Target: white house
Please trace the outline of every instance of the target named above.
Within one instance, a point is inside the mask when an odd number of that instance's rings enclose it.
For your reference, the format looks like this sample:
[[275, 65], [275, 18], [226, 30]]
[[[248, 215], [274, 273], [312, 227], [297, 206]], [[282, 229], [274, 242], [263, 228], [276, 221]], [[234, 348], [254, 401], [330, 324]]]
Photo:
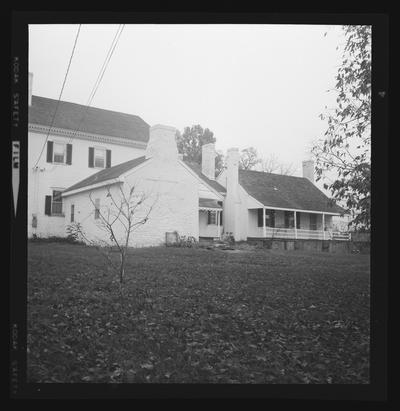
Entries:
[[249, 170], [239, 170], [239, 152], [237, 148], [228, 149], [226, 169], [218, 176], [217, 181], [227, 189], [224, 205], [224, 228], [226, 232], [231, 232], [236, 241], [245, 240], [249, 238], [282, 238], [305, 239], [333, 239], [335, 234], [332, 230], [332, 217], [342, 215], [344, 210], [330, 201], [326, 195], [314, 185], [314, 161], [303, 161], [303, 178]]
[[82, 179], [99, 171], [143, 155], [146, 149], [149, 133], [149, 125], [138, 116], [99, 109], [62, 101], [58, 104], [56, 100], [32, 95], [32, 73], [29, 75], [28, 143], [28, 237], [35, 235], [44, 237], [53, 236], [65, 236], [64, 214], [66, 209], [62, 203], [61, 192]]
[[[135, 195], [145, 197], [138, 210], [138, 216], [144, 216], [151, 210], [146, 223], [138, 227], [132, 238], [131, 245], [142, 246], [163, 244], [169, 231], [196, 238], [219, 238], [224, 233], [231, 233], [237, 241], [252, 238], [333, 239], [332, 217], [342, 215], [344, 210], [332, 203], [314, 184], [314, 166], [312, 162], [303, 162], [303, 177], [294, 177], [254, 171], [239, 170], [239, 152], [234, 147], [227, 152], [227, 168], [216, 178], [215, 173], [215, 148], [213, 143], [202, 146], [202, 165], [187, 163], [178, 152], [175, 140], [175, 128], [162, 125], [150, 127], [141, 117], [35, 96], [29, 96], [28, 169], [28, 236], [65, 236], [69, 224], [79, 222], [88, 236], [100, 239], [106, 235], [99, 224], [99, 212], [112, 209], [111, 199], [127, 193], [134, 187]], [[30, 94], [32, 89], [32, 76], [30, 75]]]
[[[133, 246], [150, 246], [164, 244], [167, 232], [174, 232], [197, 239], [201, 237], [218, 237], [222, 234], [221, 215], [225, 189], [213, 179], [208, 178], [201, 170], [186, 163], [179, 156], [175, 140], [176, 129], [165, 125], [156, 125], [150, 128], [150, 136], [145, 155], [101, 171], [67, 188], [62, 194], [66, 211], [65, 226], [75, 222], [79, 222], [85, 235], [89, 240], [100, 241], [108, 241], [109, 234], [103, 230], [103, 216], [111, 215], [111, 220], [119, 213], [120, 199], [128, 198], [133, 188], [132, 205], [135, 209], [135, 222], [139, 223], [143, 218], [148, 217], [147, 223], [137, 226], [129, 244]], [[212, 144], [203, 147], [203, 159], [202, 170], [210, 172], [210, 177], [215, 174], [215, 151]], [[122, 219], [116, 219], [113, 228], [118, 239], [123, 239], [125, 234]]]

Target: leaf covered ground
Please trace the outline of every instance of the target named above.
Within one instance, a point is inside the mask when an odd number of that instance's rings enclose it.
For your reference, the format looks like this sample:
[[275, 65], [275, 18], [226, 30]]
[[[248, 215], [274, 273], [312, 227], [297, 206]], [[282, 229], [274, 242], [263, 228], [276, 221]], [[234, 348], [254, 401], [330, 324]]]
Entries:
[[122, 299], [119, 293], [119, 288], [98, 251], [90, 247], [65, 244], [28, 244], [28, 382], [224, 383], [369, 383], [369, 256], [277, 250], [230, 251], [177, 248], [155, 248], [130, 250]]

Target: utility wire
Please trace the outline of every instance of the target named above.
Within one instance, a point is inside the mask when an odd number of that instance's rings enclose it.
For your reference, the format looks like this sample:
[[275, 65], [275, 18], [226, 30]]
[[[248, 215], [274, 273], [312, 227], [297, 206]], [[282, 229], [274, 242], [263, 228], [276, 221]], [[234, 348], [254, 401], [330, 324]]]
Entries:
[[112, 56], [117, 45], [120, 37], [125, 26], [125, 24], [119, 26], [115, 35], [108, 51], [106, 57], [100, 70], [98, 76], [90, 94], [82, 117], [78, 125], [73, 134], [70, 138], [68, 142], [69, 144], [75, 138], [81, 127], [86, 117], [89, 108], [96, 94], [104, 75]]
[[59, 107], [60, 102], [64, 89], [72, 61], [80, 32], [81, 28], [81, 24], [80, 24], [76, 35], [75, 40], [72, 51], [69, 61], [66, 73], [65, 74], [64, 79], [61, 90], [54, 113], [52, 119], [51, 124], [48, 130], [44, 144], [37, 160], [34, 166], [34, 168], [36, 167], [43, 153], [43, 151], [45, 147], [52, 127]]

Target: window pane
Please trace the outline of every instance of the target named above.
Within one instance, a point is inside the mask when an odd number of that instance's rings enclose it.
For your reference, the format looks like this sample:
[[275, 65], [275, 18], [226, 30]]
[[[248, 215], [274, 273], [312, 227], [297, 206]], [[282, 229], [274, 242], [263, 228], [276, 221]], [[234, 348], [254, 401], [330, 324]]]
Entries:
[[94, 156], [94, 163], [95, 167], [104, 168], [105, 166], [105, 150], [97, 149], [95, 149]]
[[55, 143], [53, 147], [54, 153], [54, 157], [53, 161], [55, 162], [62, 163], [64, 162], [65, 154], [65, 144]]

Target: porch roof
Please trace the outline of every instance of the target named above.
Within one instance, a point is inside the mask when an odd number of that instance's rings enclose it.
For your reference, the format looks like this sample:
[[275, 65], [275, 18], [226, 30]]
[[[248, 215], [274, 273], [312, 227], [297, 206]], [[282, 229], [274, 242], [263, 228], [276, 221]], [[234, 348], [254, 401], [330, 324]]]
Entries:
[[217, 200], [211, 199], [199, 198], [199, 208], [202, 209], [222, 209], [222, 205], [218, 204]]
[[282, 175], [249, 170], [239, 170], [239, 183], [246, 191], [251, 196], [267, 207], [275, 207], [283, 209], [287, 209], [306, 210], [320, 212], [343, 214], [345, 210], [331, 201], [325, 194], [306, 178]]

